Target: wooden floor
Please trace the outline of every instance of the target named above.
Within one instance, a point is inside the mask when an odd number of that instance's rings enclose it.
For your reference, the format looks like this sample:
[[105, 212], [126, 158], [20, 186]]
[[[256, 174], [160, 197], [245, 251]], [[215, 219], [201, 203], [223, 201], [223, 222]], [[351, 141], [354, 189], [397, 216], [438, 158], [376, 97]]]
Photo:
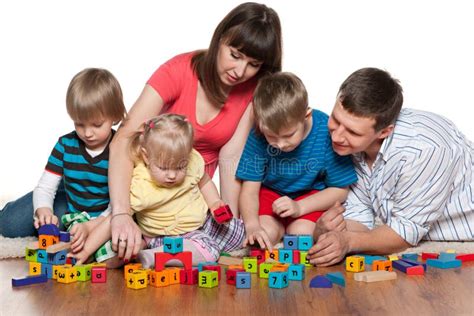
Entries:
[[[289, 287], [281, 290], [268, 288], [267, 280], [259, 279], [252, 275], [252, 289], [238, 289], [226, 284], [224, 279], [217, 288], [207, 289], [184, 285], [175, 285], [164, 288], [151, 287], [140, 290], [128, 289], [124, 282], [122, 270], [109, 270], [106, 284], [83, 283], [61, 284], [51, 279], [47, 283], [17, 288], [11, 287], [11, 277], [27, 275], [27, 262], [19, 259], [0, 260], [0, 315], [145, 315], [149, 314], [198, 315], [250, 314], [255, 315], [301, 315], [342, 314], [365, 315], [371, 314], [386, 315], [474, 315], [474, 262], [465, 263], [462, 268], [447, 270], [429, 268], [425, 276], [407, 276], [397, 271], [397, 280], [369, 284], [353, 281], [353, 274], [345, 271], [342, 265], [326, 268], [310, 268], [306, 270], [306, 278], [303, 282], [291, 281]], [[346, 277], [346, 288], [335, 285], [332, 289], [309, 289], [309, 281], [316, 275], [340, 270]]]

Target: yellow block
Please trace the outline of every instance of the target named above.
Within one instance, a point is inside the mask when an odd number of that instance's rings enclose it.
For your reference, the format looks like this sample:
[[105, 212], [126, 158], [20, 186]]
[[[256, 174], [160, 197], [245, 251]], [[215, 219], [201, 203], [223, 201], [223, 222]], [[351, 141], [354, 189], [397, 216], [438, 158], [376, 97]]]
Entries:
[[67, 267], [63, 266], [58, 269], [57, 280], [60, 283], [72, 283], [77, 281], [77, 272], [75, 267]]
[[139, 269], [142, 268], [142, 264], [140, 263], [131, 263], [124, 266], [124, 279], [128, 280], [129, 274], [133, 273], [134, 271]]
[[138, 270], [131, 273], [129, 273], [129, 278], [127, 282], [127, 287], [130, 288], [135, 289], [139, 289], [146, 288], [147, 286], [147, 275], [146, 271], [138, 271]]
[[361, 272], [365, 270], [365, 258], [360, 256], [350, 256], [346, 258], [346, 270], [350, 272]]
[[448, 253], [456, 253], [456, 250], [452, 249], [449, 249], [444, 252]]
[[399, 257], [395, 255], [389, 255], [388, 258], [390, 261], [399, 260]]
[[41, 273], [41, 263], [37, 262], [29, 262], [29, 275], [40, 275]]

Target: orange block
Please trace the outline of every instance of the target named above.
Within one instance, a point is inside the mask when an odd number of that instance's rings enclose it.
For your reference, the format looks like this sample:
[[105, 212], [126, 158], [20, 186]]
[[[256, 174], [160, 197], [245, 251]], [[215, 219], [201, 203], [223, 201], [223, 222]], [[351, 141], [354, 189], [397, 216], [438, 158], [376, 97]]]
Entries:
[[278, 264], [274, 264], [270, 270], [270, 272], [275, 272], [277, 271], [284, 272], [288, 270], [289, 266], [290, 265], [286, 264], [276, 263]]
[[180, 284], [180, 269], [176, 267], [177, 268], [167, 268], [164, 270], [168, 272], [169, 281], [169, 285], [176, 284]]
[[48, 247], [58, 243], [59, 242], [59, 238], [58, 236], [44, 235], [39, 235], [38, 240], [39, 248], [41, 249], [45, 249]]
[[393, 270], [392, 265], [392, 261], [388, 260], [374, 260], [372, 263], [372, 270], [375, 271], [382, 270], [392, 272]]
[[270, 259], [274, 259], [272, 260], [278, 261], [279, 259], [279, 253], [278, 249], [272, 251], [271, 252], [267, 250], [265, 252], [265, 260]]

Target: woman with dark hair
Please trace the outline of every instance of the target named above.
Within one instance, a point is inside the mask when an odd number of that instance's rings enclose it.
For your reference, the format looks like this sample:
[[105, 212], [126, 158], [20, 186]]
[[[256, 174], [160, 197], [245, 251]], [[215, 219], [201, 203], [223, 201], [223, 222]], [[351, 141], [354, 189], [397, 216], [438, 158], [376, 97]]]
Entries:
[[235, 170], [249, 131], [252, 125], [251, 101], [258, 78], [268, 73], [273, 73], [281, 70], [282, 50], [280, 19], [275, 11], [262, 4], [252, 3], [243, 3], [232, 10], [217, 26], [208, 49], [183, 54], [176, 56], [158, 68], [148, 81], [140, 96], [129, 112], [129, 116], [124, 122], [111, 143], [109, 174], [109, 182], [112, 211], [111, 225], [113, 247], [125, 261], [137, 254], [142, 240], [140, 231], [130, 215], [129, 191], [133, 165], [128, 153], [128, 149], [131, 137], [146, 120], [161, 113], [173, 113], [187, 116], [195, 131], [194, 146], [204, 158], [207, 172], [212, 176], [219, 166], [221, 196], [224, 201], [229, 204], [234, 213], [235, 217], [229, 224], [217, 226], [209, 216], [203, 227], [204, 231], [216, 240], [225, 252], [241, 246], [245, 234], [243, 224], [238, 218], [237, 203], [241, 184], [235, 178]]

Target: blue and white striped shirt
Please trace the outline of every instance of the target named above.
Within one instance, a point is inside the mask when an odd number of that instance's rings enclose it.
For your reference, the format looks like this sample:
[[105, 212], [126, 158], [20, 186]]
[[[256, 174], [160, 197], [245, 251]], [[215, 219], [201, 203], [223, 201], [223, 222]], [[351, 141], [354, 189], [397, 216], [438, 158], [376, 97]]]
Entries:
[[379, 216], [381, 220], [410, 244], [415, 245], [421, 240], [474, 240], [474, 176], [474, 148], [472, 143], [458, 130], [454, 124], [445, 118], [432, 113], [409, 109], [403, 109], [400, 114], [393, 133], [385, 139], [371, 170], [365, 162], [363, 153], [352, 155], [359, 181], [351, 187], [346, 204], [346, 211], [343, 215], [348, 219], [356, 220], [373, 229], [375, 216]]

